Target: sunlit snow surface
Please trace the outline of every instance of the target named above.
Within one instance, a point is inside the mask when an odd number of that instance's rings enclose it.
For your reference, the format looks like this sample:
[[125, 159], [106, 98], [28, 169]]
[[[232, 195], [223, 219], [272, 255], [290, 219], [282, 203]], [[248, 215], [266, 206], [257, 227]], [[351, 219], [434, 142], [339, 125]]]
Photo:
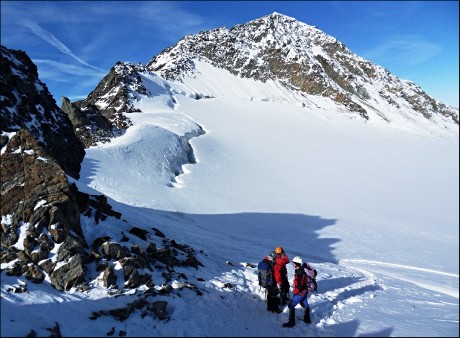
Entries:
[[[190, 280], [204, 291], [203, 297], [185, 289], [179, 297], [157, 297], [167, 301], [171, 321], [164, 322], [134, 313], [125, 322], [116, 322], [109, 316], [90, 321], [91, 311], [107, 310], [126, 303], [129, 296], [114, 298], [96, 284], [89, 293], [58, 293], [48, 284], [35, 285], [27, 281], [29, 292], [22, 294], [7, 292], [8, 288], [27, 280], [2, 274], [2, 336], [26, 336], [32, 327], [39, 336], [50, 335], [46, 329], [60, 322], [62, 336], [104, 336], [113, 328], [134, 336], [459, 336], [459, 149], [458, 128], [427, 120], [401, 117], [388, 109], [389, 124], [374, 114], [368, 122], [339, 109], [325, 98], [295, 96], [275, 82], [262, 83], [233, 76], [197, 62], [199, 74], [180, 83], [167, 82], [152, 75], [145, 75], [142, 81], [152, 96], [135, 103], [143, 112], [128, 115], [134, 124], [126, 133], [110, 143], [87, 149], [78, 184], [80, 191], [107, 194], [114, 209], [138, 227], [157, 227], [169, 237], [203, 251], [197, 258], [206, 266], [197, 270], [183, 269]], [[313, 324], [307, 325], [301, 321], [303, 310], [297, 309], [297, 326], [288, 330], [280, 326], [288, 320], [287, 309], [281, 314], [267, 313], [262, 290], [258, 288], [256, 270], [245, 263], [256, 263], [280, 244], [291, 259], [297, 255], [312, 263], [318, 271], [319, 291], [309, 296]], [[88, 241], [126, 226], [120, 221], [105, 221], [97, 228], [82, 216], [82, 225]], [[179, 138], [202, 127], [206, 134], [190, 139], [197, 163], [187, 165]], [[293, 269], [289, 264], [288, 273], [292, 284]], [[231, 289], [222, 287], [227, 283], [234, 285]]]

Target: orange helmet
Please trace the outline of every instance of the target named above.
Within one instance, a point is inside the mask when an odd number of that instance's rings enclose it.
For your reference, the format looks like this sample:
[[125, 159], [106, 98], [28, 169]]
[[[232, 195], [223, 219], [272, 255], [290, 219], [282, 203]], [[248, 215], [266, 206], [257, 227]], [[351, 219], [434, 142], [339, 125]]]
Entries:
[[284, 251], [283, 250], [282, 248], [278, 246], [278, 247], [275, 248], [275, 252], [278, 254], [280, 254]]

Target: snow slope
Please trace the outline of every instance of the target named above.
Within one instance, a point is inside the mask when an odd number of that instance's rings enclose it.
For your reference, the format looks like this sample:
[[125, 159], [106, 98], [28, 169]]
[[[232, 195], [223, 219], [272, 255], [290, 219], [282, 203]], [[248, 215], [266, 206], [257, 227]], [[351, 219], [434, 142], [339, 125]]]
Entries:
[[[28, 285], [30, 292], [23, 294], [5, 292], [8, 287], [22, 283], [21, 278], [2, 276], [2, 336], [24, 336], [33, 328], [42, 328], [38, 335], [50, 335], [46, 330], [59, 321], [63, 336], [106, 336], [113, 326], [116, 337], [123, 330], [129, 336], [459, 336], [459, 154], [458, 127], [442, 129], [426, 120], [398, 120], [388, 123], [381, 119], [362, 120], [340, 111], [326, 98], [295, 96], [274, 82], [262, 83], [232, 76], [228, 72], [209, 68], [207, 64], [197, 64], [199, 74], [180, 83], [164, 81], [153, 75], [143, 74], [144, 87], [158, 95], [144, 98], [135, 104], [144, 112], [129, 115], [134, 124], [125, 134], [110, 143], [87, 149], [78, 184], [80, 190], [107, 194], [114, 209], [139, 227], [157, 227], [171, 238], [179, 238], [202, 253], [196, 257], [206, 266], [192, 273], [193, 282], [203, 290], [202, 297], [191, 291], [175, 297], [164, 297], [168, 304], [169, 321], [152, 320], [135, 312], [123, 323], [104, 316], [93, 321], [88, 318], [92, 311], [111, 308], [137, 296], [109, 297], [96, 283], [89, 293], [58, 293], [49, 286]], [[301, 323], [302, 309], [297, 310], [298, 323], [292, 330], [280, 327], [287, 319], [287, 307], [282, 314], [269, 314], [257, 282], [256, 269], [247, 263], [256, 264], [276, 246], [282, 246], [291, 259], [298, 254], [318, 270], [319, 291], [309, 296], [313, 325]], [[82, 216], [83, 229], [91, 239], [124, 226], [122, 221], [101, 222], [102, 228], [95, 229], [91, 221]], [[198, 136], [190, 140], [197, 164], [184, 164], [186, 155], [179, 144], [185, 134]], [[289, 264], [288, 273], [292, 282], [293, 268]], [[200, 128], [206, 133], [198, 137]]]

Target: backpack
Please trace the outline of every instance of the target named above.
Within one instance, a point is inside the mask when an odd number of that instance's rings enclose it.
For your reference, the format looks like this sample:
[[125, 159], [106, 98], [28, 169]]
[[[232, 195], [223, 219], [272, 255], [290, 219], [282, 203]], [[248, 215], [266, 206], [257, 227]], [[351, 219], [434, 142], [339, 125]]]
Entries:
[[274, 283], [273, 273], [272, 262], [269, 261], [265, 259], [258, 264], [258, 278], [260, 287], [269, 288], [273, 287]]
[[313, 292], [317, 291], [317, 284], [316, 280], [317, 272], [312, 266], [305, 262], [302, 267], [303, 267], [306, 275], [306, 285], [309, 292]]

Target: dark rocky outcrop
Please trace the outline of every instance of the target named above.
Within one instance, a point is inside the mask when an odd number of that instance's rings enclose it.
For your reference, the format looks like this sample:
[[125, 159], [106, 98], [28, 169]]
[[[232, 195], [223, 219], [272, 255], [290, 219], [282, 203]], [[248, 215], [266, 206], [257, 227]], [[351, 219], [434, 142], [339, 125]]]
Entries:
[[[38, 79], [37, 68], [24, 52], [11, 50], [1, 46], [1, 60], [0, 95], [4, 98], [0, 103], [2, 141], [1, 168], [1, 209], [2, 219], [1, 232], [2, 262], [8, 262], [15, 255], [18, 260], [14, 265], [6, 269], [6, 274], [23, 275], [34, 283], [41, 283], [47, 274], [51, 274], [57, 264], [47, 260], [55, 244], [73, 241], [73, 250], [84, 256], [87, 245], [80, 224], [80, 213], [76, 199], [76, 187], [69, 184], [67, 175], [79, 178], [80, 163], [84, 155], [83, 145], [74, 134], [70, 120], [56, 105], [46, 86]], [[25, 229], [26, 235], [22, 242], [23, 250], [19, 250], [14, 246], [18, 241], [21, 228]], [[65, 244], [58, 259], [65, 260], [69, 254]]]
[[86, 147], [93, 145], [99, 142], [108, 142], [112, 137], [120, 135], [132, 124], [126, 114], [140, 111], [134, 107], [133, 102], [139, 94], [146, 94], [146, 90], [138, 72], [145, 71], [145, 68], [141, 65], [134, 66], [129, 63], [125, 63], [117, 62], [116, 64], [85, 99], [73, 102], [63, 96], [61, 108], [68, 116], [74, 128], [75, 133]]
[[75, 133], [86, 148], [99, 142], [106, 142], [116, 135], [117, 129], [112, 124], [101, 112], [97, 106], [81, 101], [72, 103], [68, 98], [62, 96], [62, 103], [61, 108], [68, 116], [73, 126]]
[[86, 281], [84, 267], [82, 260], [80, 255], [73, 255], [68, 261], [68, 263], [56, 269], [50, 274], [50, 278], [53, 286], [60, 291], [65, 291], [69, 290], [73, 287], [79, 287], [82, 291], [88, 288]]
[[108, 267], [104, 270], [103, 277], [103, 285], [107, 288], [112, 287], [116, 287], [117, 285], [117, 278], [114, 271], [113, 267]]
[[[77, 253], [83, 256], [87, 256], [86, 252], [87, 244], [80, 225], [80, 213], [76, 199], [76, 187], [69, 184], [64, 171], [59, 165], [35, 140], [30, 132], [26, 129], [21, 129], [12, 136], [6, 146], [5, 152], [1, 156], [2, 215], [9, 215], [10, 220], [9, 224], [2, 223], [1, 238], [2, 251], [16, 254], [21, 258], [13, 268], [6, 272], [17, 275], [23, 275], [34, 283], [43, 281], [46, 273], [50, 275], [56, 265], [47, 259], [55, 244], [62, 243], [57, 257], [58, 261], [65, 261], [68, 257]], [[24, 250], [17, 254], [14, 245], [19, 241], [20, 227], [27, 227], [27, 235], [23, 241]], [[59, 289], [59, 284], [52, 284]]]
[[[3, 133], [12, 133], [27, 130], [48, 155], [56, 161], [66, 174], [79, 178], [80, 164], [84, 156], [84, 147], [73, 132], [72, 124], [66, 115], [57, 107], [56, 103], [48, 91], [47, 86], [38, 79], [37, 69], [25, 52], [13, 50], [0, 46], [1, 51], [0, 55], [1, 61], [0, 94], [2, 98], [0, 105], [1, 118], [0, 125]], [[9, 138], [3, 134], [1, 142], [2, 147], [8, 142]]]

